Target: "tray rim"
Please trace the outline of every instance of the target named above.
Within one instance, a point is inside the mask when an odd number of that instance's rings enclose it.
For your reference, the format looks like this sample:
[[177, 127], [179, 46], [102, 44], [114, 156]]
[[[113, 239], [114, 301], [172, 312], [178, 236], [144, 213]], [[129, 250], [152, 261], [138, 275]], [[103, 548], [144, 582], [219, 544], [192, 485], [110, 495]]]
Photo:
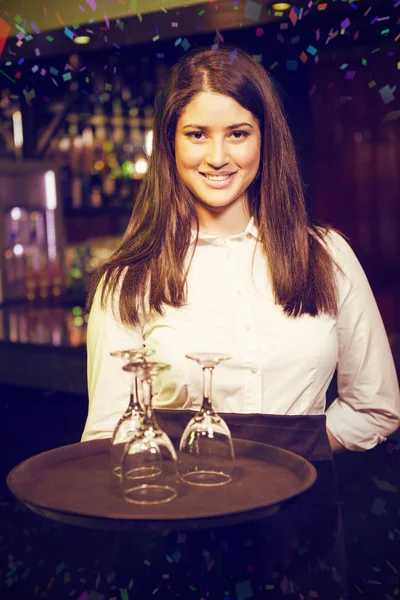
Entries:
[[[287, 467], [286, 460], [290, 459], [308, 471], [307, 476], [301, 484], [300, 488], [290, 495], [271, 504], [240, 510], [235, 509], [230, 512], [222, 514], [176, 518], [157, 517], [145, 514], [141, 517], [137, 515], [131, 517], [88, 514], [73, 510], [56, 509], [33, 501], [28, 498], [15, 487], [15, 478], [19, 476], [27, 464], [39, 461], [45, 457], [63, 454], [66, 448], [74, 447], [77, 453], [68, 460], [59, 460], [58, 463], [74, 461], [81, 456], [103, 454], [110, 437], [82, 442], [78, 442], [54, 448], [29, 457], [13, 467], [6, 477], [6, 483], [13, 495], [29, 509], [39, 515], [61, 522], [96, 529], [107, 529], [126, 530], [131, 528], [138, 529], [143, 528], [147, 530], [175, 528], [202, 529], [246, 522], [269, 516], [280, 510], [281, 506], [289, 503], [308, 490], [315, 484], [318, 475], [316, 469], [312, 463], [303, 457], [291, 451], [268, 444], [233, 437], [234, 446], [257, 447], [260, 451], [262, 447], [268, 447], [270, 454], [284, 459], [276, 462], [294, 473], [296, 471]], [[95, 445], [99, 447], [97, 451], [79, 453], [79, 449], [84, 450]]]

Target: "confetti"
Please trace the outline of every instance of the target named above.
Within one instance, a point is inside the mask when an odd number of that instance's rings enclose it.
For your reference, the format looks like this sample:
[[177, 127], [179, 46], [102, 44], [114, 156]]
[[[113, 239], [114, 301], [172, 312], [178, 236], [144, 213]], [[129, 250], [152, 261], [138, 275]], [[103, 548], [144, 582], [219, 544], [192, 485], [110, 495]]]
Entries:
[[40, 30], [34, 22], [31, 22], [30, 24], [32, 28], [35, 32], [36, 34], [40, 34], [41, 32]]
[[28, 92], [25, 90], [24, 89], [24, 94], [26, 103], [30, 105], [31, 101], [36, 97], [36, 94], [34, 89], [33, 89]]
[[96, 11], [97, 7], [97, 3], [96, 0], [86, 0], [86, 2], [90, 8], [94, 11]]
[[311, 97], [316, 91], [317, 87], [314, 83], [309, 93], [309, 97]]
[[104, 600], [105, 596], [105, 595], [98, 592], [94, 590], [91, 590], [87, 598], [87, 600]]
[[64, 32], [65, 35], [72, 40], [75, 38], [75, 33], [72, 31], [67, 27], [65, 27]]
[[[393, 110], [387, 114], [383, 120], [386, 121], [393, 121], [399, 118], [400, 118], [400, 110]], [[395, 530], [397, 534], [397, 530], [395, 528]], [[400, 534], [400, 533], [398, 534], [399, 536]]]
[[238, 53], [237, 49], [234, 49], [230, 56], [230, 62], [232, 63], [236, 60]]
[[180, 552], [177, 549], [172, 556], [172, 557], [175, 563], [178, 563], [180, 560], [182, 556]]
[[[372, 513], [378, 516], [381, 516], [382, 514], [386, 514], [385, 505], [386, 507], [386, 502], [379, 498], [376, 498], [373, 503], [371, 510]], [[386, 88], [391, 92], [389, 86], [385, 86], [387, 87], [382, 89], [386, 90]], [[382, 90], [380, 90], [381, 95], [382, 97]]]
[[289, 586], [289, 582], [286, 576], [284, 576], [280, 584], [280, 587], [283, 594], [286, 594], [287, 591]]
[[56, 568], [56, 574], [58, 574], [65, 569], [65, 565], [66, 566], [64, 561], [60, 563]]
[[0, 20], [0, 57], [2, 53], [8, 37], [11, 27], [1, 17]]
[[399, 573], [391, 563], [387, 560], [386, 561], [386, 562], [391, 569], [398, 575], [399, 575]]
[[[385, 86], [379, 90], [379, 92], [384, 103], [387, 104], [391, 102], [395, 99], [395, 97], [389, 85]], [[381, 499], [380, 501], [385, 505], [387, 503], [384, 503]], [[371, 508], [371, 512], [374, 512], [373, 508], [372, 510]], [[374, 514], [379, 514], [375, 512]], [[385, 513], [386, 515], [386, 511], [384, 511]]]
[[262, 7], [263, 6], [257, 3], [252, 0], [247, 0], [245, 6], [244, 17], [250, 20], [255, 21], [259, 21]]
[[350, 19], [346, 18], [343, 22], [342, 20], [341, 26], [342, 30], [346, 30], [351, 24]]
[[10, 76], [0, 69], [0, 73], [6, 77], [8, 79], [14, 83], [16, 81], [10, 77]]
[[293, 7], [292, 8], [289, 14], [289, 18], [292, 23], [293, 26], [295, 26], [298, 20], [298, 16], [296, 12]]
[[400, 487], [391, 485], [389, 482], [381, 480], [375, 477], [372, 477], [372, 480], [378, 488], [384, 491], [399, 492], [399, 488]]

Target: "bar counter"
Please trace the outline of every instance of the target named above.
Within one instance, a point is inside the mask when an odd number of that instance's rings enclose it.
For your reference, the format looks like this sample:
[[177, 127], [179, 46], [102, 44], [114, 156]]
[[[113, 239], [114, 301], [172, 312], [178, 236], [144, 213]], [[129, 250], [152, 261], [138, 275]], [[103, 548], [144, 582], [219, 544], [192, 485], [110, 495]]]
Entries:
[[86, 319], [82, 305], [69, 306], [55, 305], [45, 305], [37, 306], [25, 304], [15, 304], [0, 307], [0, 383], [83, 395], [87, 395], [86, 368]]

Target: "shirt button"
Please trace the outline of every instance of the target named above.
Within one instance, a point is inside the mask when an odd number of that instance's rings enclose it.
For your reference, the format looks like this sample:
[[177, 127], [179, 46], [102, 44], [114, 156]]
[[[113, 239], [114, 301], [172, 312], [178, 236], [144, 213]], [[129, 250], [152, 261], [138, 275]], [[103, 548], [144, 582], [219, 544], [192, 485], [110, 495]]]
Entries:
[[241, 290], [237, 290], [237, 294], [240, 296], [242, 293], [242, 291]]
[[246, 325], [246, 329], [248, 332], [251, 328], [251, 326], [250, 325]]
[[230, 253], [228, 252], [226, 252], [226, 258], [230, 258]]
[[257, 374], [258, 370], [259, 369], [253, 368], [251, 370], [252, 375], [253, 374]]

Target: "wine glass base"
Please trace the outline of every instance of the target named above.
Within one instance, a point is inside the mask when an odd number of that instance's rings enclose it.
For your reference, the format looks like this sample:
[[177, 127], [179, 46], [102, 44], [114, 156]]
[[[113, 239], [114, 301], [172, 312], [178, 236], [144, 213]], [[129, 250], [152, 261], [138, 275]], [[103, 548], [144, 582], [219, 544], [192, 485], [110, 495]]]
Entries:
[[[158, 465], [153, 466], [143, 467], [137, 467], [129, 469], [125, 471], [125, 477], [129, 480], [153, 477], [160, 475], [162, 471]], [[121, 469], [120, 472], [121, 475]]]
[[232, 481], [232, 477], [227, 474], [215, 471], [199, 470], [201, 471], [194, 471], [186, 473], [180, 476], [182, 480], [186, 483], [193, 485], [202, 486], [217, 486], [224, 485]]
[[176, 498], [177, 492], [175, 489], [169, 486], [153, 485], [144, 484], [142, 485], [133, 487], [124, 490], [124, 497], [126, 501], [136, 504], [159, 504], [168, 502]]
[[119, 479], [121, 479], [121, 467], [119, 466], [117, 466], [112, 469], [113, 476], [114, 475]]

